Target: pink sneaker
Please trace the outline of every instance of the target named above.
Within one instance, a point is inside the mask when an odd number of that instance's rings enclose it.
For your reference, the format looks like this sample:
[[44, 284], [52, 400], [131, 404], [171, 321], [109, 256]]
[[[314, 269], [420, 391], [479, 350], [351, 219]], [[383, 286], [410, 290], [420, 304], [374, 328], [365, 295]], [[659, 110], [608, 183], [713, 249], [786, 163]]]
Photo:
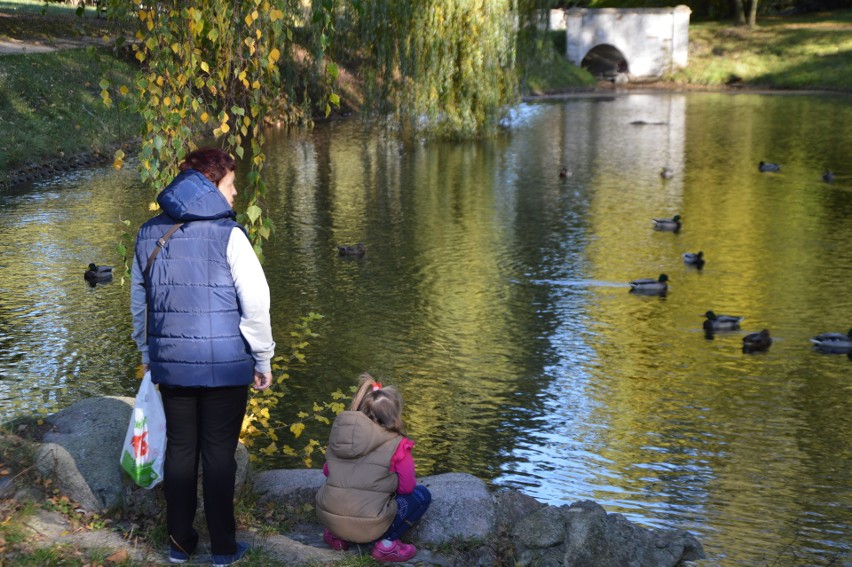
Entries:
[[379, 541], [374, 544], [371, 555], [374, 559], [380, 562], [403, 562], [413, 558], [417, 551], [414, 545], [402, 543], [400, 540], [394, 540], [390, 547], [386, 547]]
[[332, 549], [337, 550], [348, 550], [349, 546], [348, 542], [341, 539], [336, 536], [326, 528], [324, 528], [323, 535], [323, 539]]

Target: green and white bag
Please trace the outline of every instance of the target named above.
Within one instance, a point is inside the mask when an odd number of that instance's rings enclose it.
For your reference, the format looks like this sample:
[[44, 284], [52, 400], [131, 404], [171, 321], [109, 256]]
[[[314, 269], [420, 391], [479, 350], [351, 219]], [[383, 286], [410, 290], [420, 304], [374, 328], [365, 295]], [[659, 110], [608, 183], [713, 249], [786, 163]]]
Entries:
[[135, 406], [132, 412], [120, 459], [121, 466], [133, 479], [137, 485], [148, 489], [152, 488], [162, 481], [166, 444], [166, 421], [161, 396], [148, 371], [144, 376], [135, 400]]

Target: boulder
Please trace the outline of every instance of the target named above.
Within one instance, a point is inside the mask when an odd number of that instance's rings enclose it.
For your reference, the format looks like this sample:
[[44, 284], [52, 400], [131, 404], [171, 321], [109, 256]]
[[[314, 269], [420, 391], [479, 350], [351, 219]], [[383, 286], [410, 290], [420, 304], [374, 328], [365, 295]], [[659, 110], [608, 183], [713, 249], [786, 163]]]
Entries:
[[[156, 516], [162, 509], [161, 484], [149, 490], [138, 487], [121, 469], [119, 458], [135, 400], [129, 397], [96, 397], [81, 401], [47, 417], [46, 421], [52, 430], [45, 434], [36, 454], [36, 460], [41, 475], [55, 479], [63, 494], [89, 512], [102, 513], [121, 505], [133, 508], [139, 512]], [[240, 443], [234, 456], [237, 462], [236, 490], [240, 490], [248, 477], [249, 461], [247, 449]], [[203, 505], [199, 483], [199, 512]]]
[[618, 565], [628, 567], [671, 567], [704, 557], [703, 548], [694, 536], [682, 530], [652, 530], [643, 528], [629, 521], [622, 514], [607, 514], [601, 506], [591, 501], [580, 501], [568, 506], [553, 507], [547, 506], [522, 519], [512, 533], [519, 565], [582, 565], [590, 567]]
[[469, 474], [461, 473], [447, 473], [439, 475], [423, 477], [417, 481], [428, 488], [432, 495], [431, 506], [409, 534], [414, 544], [439, 545], [455, 540], [474, 541], [485, 541], [496, 530], [497, 518], [495, 502], [484, 481]]
[[102, 513], [121, 503], [125, 494], [119, 458], [134, 402], [133, 398], [119, 397], [97, 397], [84, 400], [47, 417], [46, 422], [53, 427], [45, 436], [36, 456], [39, 470], [45, 476], [55, 478], [62, 492], [89, 512]]

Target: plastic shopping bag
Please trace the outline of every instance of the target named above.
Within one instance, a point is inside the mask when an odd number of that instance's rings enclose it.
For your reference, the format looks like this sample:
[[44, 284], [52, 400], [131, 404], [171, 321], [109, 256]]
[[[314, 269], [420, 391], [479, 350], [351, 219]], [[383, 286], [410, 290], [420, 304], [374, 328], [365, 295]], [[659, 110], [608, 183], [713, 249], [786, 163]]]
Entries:
[[151, 379], [150, 370], [144, 376], [135, 400], [135, 406], [132, 412], [120, 459], [121, 466], [139, 486], [150, 489], [162, 481], [166, 442], [166, 423], [161, 396]]

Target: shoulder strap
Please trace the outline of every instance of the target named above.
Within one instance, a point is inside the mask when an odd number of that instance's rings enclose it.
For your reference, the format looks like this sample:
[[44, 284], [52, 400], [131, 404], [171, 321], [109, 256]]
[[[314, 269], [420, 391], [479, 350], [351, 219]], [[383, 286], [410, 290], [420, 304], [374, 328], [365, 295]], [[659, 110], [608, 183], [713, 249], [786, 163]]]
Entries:
[[184, 223], [175, 223], [159, 240], [158, 238], [156, 245], [150, 255], [146, 266], [143, 272], [146, 276], [153, 261], [160, 251], [171, 237]]

